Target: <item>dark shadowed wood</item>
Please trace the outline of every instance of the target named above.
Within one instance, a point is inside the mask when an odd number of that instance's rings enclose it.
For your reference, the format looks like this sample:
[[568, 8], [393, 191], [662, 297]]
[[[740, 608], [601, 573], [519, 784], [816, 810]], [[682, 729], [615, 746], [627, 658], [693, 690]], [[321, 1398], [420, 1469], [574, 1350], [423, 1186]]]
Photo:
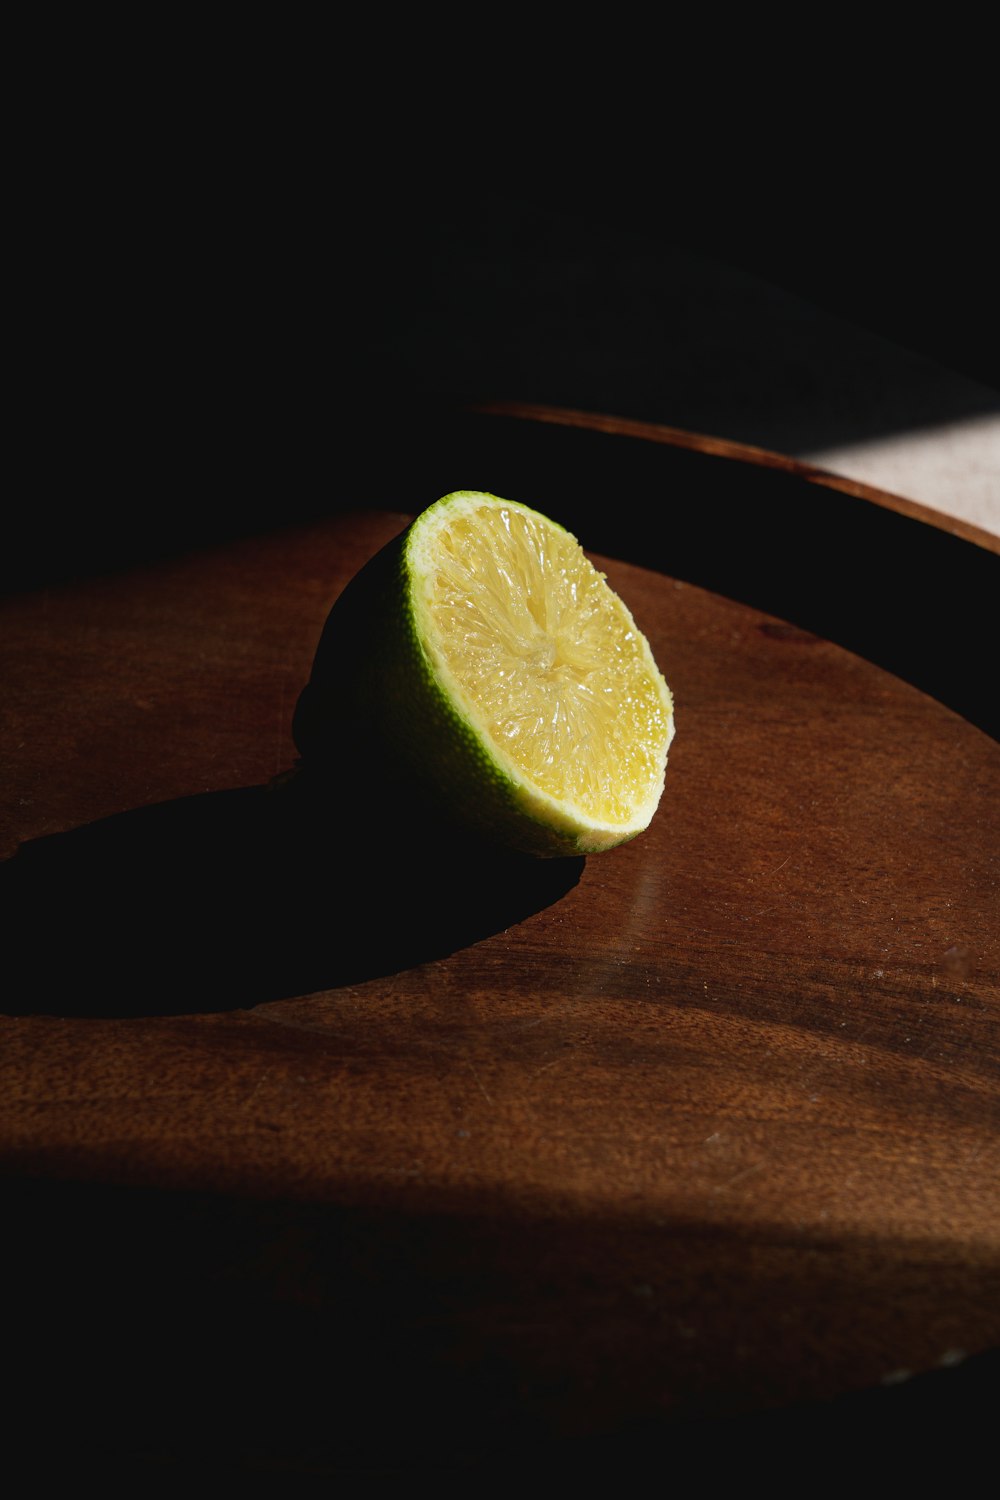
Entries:
[[866, 483], [826, 471], [810, 463], [777, 452], [721, 437], [624, 417], [534, 403], [495, 400], [478, 404], [470, 410], [484, 414], [634, 439], [786, 473], [816, 485], [884, 507], [967, 540], [995, 554], [1000, 554], [1000, 538], [968, 521]]
[[[0, 1092], [10, 1278], [17, 1277], [25, 1390], [40, 1381], [78, 1443], [216, 1458], [234, 1453], [311, 1466], [369, 1458], [382, 1437], [429, 1461], [542, 1439], [595, 1442], [826, 1400], [951, 1366], [958, 1372], [1000, 1343], [999, 746], [954, 712], [858, 656], [756, 609], [625, 562], [601, 563], [645, 631], [676, 695], [678, 726], [663, 803], [647, 835], [588, 862], [523, 863], [442, 839], [388, 789], [347, 785], [342, 803], [292, 769], [291, 714], [328, 609], [343, 583], [407, 518], [375, 511], [12, 600], [5, 606], [4, 903], [6, 925]], [[99, 1345], [111, 1371], [95, 1388], [89, 1360]], [[96, 1411], [111, 1411], [112, 1431], [94, 1432]]]

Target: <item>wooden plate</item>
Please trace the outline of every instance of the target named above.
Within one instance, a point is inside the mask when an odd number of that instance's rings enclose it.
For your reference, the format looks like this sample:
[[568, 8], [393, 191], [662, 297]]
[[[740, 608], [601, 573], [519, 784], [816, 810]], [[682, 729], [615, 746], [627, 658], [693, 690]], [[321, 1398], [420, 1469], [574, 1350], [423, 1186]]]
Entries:
[[[851, 1424], [874, 1391], [876, 1422], [971, 1392], [1000, 1340], [998, 822], [1000, 750], [988, 733], [995, 691], [968, 662], [997, 564], [985, 538], [945, 531], [916, 508], [829, 488], [819, 476], [647, 433], [576, 427], [562, 414], [505, 411], [425, 420], [404, 464], [397, 452], [358, 502], [317, 521], [17, 596], [6, 604], [5, 904], [8, 978], [0, 1065], [9, 1273], [20, 1288], [14, 1358], [29, 1396], [38, 1381], [78, 1451], [317, 1468], [463, 1462], [540, 1443], [614, 1455], [734, 1422], [759, 1435], [772, 1421]], [[646, 633], [677, 697], [678, 728], [662, 807], [645, 837], [588, 861], [512, 861], [443, 841], [410, 810], [325, 797], [292, 769], [291, 714], [330, 603], [353, 572], [422, 505], [460, 484], [527, 499], [623, 561], [598, 558]], [[95, 1349], [111, 1373], [93, 1383]]]

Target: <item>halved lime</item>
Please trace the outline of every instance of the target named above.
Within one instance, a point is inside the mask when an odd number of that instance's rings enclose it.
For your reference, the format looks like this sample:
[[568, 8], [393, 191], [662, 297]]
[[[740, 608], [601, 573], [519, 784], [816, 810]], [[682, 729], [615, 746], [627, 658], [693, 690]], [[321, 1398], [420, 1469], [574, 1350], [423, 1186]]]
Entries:
[[624, 843], [648, 827], [662, 794], [667, 753], [674, 729], [672, 696], [631, 613], [565, 529], [532, 509], [482, 492], [451, 493], [428, 508], [358, 575], [333, 610], [296, 718], [296, 737], [305, 761], [324, 755], [341, 735], [373, 737], [454, 820], [509, 847], [538, 855], [594, 853]]

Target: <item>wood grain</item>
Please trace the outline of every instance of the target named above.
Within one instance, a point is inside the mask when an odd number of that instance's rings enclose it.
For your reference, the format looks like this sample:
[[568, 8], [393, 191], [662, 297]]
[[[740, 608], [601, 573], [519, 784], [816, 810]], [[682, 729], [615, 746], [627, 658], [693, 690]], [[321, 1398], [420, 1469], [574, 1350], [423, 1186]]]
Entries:
[[[108, 1398], [137, 1451], [256, 1452], [316, 1463], [367, 1452], [386, 1423], [412, 1452], [477, 1451], [494, 1442], [606, 1436], [823, 1401], [966, 1360], [1000, 1344], [1000, 1010], [998, 744], [947, 708], [856, 655], [761, 611], [643, 568], [598, 558], [645, 632], [676, 696], [678, 729], [661, 810], [642, 839], [589, 861], [516, 861], [439, 837], [405, 809], [382, 815], [361, 771], [345, 802], [292, 768], [291, 714], [332, 598], [406, 515], [373, 511], [8, 601], [4, 634], [7, 725], [3, 837], [7, 968], [0, 1062], [0, 1127], [12, 1233], [7, 1254], [27, 1308], [18, 1357], [37, 1374], [58, 1350], [55, 1393], [80, 1437], [97, 1406], [86, 1380], [87, 1351], [99, 1340], [119, 1361]], [[193, 1349], [183, 1391], [162, 1369]], [[258, 1430], [263, 1392], [273, 1429]]]

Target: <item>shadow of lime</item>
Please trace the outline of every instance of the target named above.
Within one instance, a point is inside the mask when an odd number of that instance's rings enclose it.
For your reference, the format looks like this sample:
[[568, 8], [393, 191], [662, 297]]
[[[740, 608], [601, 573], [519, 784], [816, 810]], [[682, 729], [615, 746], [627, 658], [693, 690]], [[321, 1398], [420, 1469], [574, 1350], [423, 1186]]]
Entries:
[[579, 879], [584, 859], [541, 861], [504, 852], [423, 816], [407, 797], [376, 799], [328, 777], [321, 783], [301, 770], [269, 785], [199, 795], [122, 813], [76, 830], [28, 842], [0, 870], [13, 974], [7, 1013], [108, 1016], [224, 1011], [363, 981], [437, 959], [503, 930], [560, 899]]

